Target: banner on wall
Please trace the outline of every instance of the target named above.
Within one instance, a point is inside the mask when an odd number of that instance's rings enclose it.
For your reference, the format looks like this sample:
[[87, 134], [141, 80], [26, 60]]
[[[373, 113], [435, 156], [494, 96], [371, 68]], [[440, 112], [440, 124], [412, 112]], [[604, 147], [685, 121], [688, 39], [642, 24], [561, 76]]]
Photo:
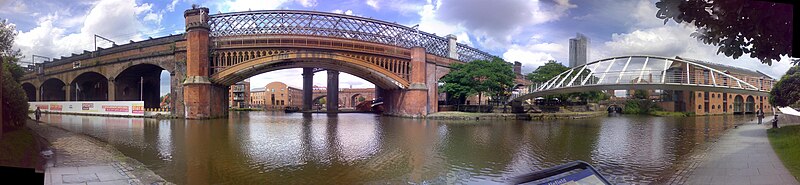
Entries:
[[144, 110], [143, 101], [77, 101], [75, 102], [29, 102], [29, 109], [32, 111], [38, 107], [42, 112], [57, 112], [64, 113], [87, 114], [116, 115], [143, 116], [144, 114]]

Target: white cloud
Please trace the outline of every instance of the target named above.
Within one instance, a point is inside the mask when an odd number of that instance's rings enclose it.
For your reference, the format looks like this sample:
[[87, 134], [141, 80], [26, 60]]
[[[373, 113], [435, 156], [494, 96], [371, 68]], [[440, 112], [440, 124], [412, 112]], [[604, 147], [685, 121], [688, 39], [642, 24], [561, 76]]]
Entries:
[[568, 9], [578, 7], [567, 0], [560, 0], [550, 3], [534, 0], [503, 0], [493, 1], [471, 0], [439, 0], [435, 1], [429, 0], [428, 2], [419, 13], [421, 17], [420, 25], [420, 29], [437, 33], [445, 32], [456, 33], [460, 31], [467, 31], [479, 41], [482, 47], [491, 49], [503, 47], [511, 43], [512, 37], [518, 36], [522, 31], [524, 27], [554, 21], [565, 15]]
[[2, 6], [7, 7], [2, 9], [15, 13], [26, 13], [24, 12], [28, 11], [28, 6], [23, 2], [25, 1], [0, 1], [0, 6]]
[[230, 0], [226, 1], [223, 1], [218, 8], [224, 12], [236, 12], [240, 11], [259, 10], [267, 10], [276, 9], [285, 3], [291, 0], [270, 0], [266, 1], [262, 0]]
[[553, 43], [538, 43], [524, 46], [513, 44], [501, 57], [508, 62], [517, 61], [523, 64], [523, 73], [527, 73], [532, 71], [538, 67], [544, 64], [550, 60], [557, 60], [552, 54], [562, 54], [566, 53], [565, 47], [559, 44]]
[[287, 3], [291, 2], [295, 2], [299, 4], [304, 7], [313, 7], [317, 5], [316, 0], [261, 0], [227, 0], [217, 4], [219, 10], [223, 12], [236, 12], [240, 11], [261, 10], [270, 10], [279, 9]]
[[[162, 30], [159, 26], [161, 15], [152, 12], [152, 4], [138, 4], [133, 0], [103, 0], [96, 3], [86, 15], [77, 15], [73, 17], [64, 17], [60, 14], [56, 13], [41, 17], [37, 20], [37, 26], [27, 32], [21, 31], [15, 40], [15, 47], [21, 49], [25, 57], [34, 54], [57, 58], [59, 56], [68, 56], [72, 53], [80, 53], [84, 50], [93, 50], [93, 35], [97, 34], [113, 40], [119, 43], [124, 43], [128, 40], [140, 40], [146, 36], [146, 32], [151, 32], [155, 30]], [[66, 20], [75, 21], [77, 17], [85, 17], [81, 25], [75, 24], [81, 28], [63, 27], [54, 23]], [[98, 43], [98, 46], [105, 47], [111, 46], [106, 43]]]
[[156, 24], [160, 24], [163, 17], [163, 14], [153, 13], [147, 13], [143, 19], [145, 21], [150, 21]]
[[171, 3], [166, 6], [166, 10], [169, 12], [173, 12], [175, 9], [175, 8], [177, 5], [181, 0], [172, 0]]
[[366, 3], [369, 6], [376, 10], [379, 10], [380, 8], [378, 4], [378, 0], [366, 0], [365, 4]]
[[773, 66], [769, 66], [761, 63], [758, 59], [751, 58], [746, 55], [738, 59], [734, 59], [723, 54], [716, 54], [718, 47], [716, 46], [705, 44], [690, 36], [695, 30], [694, 25], [689, 25], [670, 23], [663, 25], [663, 22], [653, 21], [656, 10], [655, 8], [645, 6], [640, 3], [635, 11], [631, 16], [639, 21], [632, 28], [633, 31], [626, 33], [613, 33], [610, 40], [599, 45], [599, 49], [592, 49], [593, 53], [592, 60], [614, 56], [635, 55], [651, 55], [669, 57], [681, 56], [710, 62], [723, 64], [748, 69], [761, 71], [773, 77], [778, 78], [787, 71], [791, 65], [789, 58], [784, 58], [778, 62], [773, 62]]
[[317, 5], [317, 4], [316, 0], [298, 0], [296, 1], [302, 5], [300, 6], [307, 7], [313, 7]]
[[349, 15], [353, 15], [353, 11], [352, 10], [348, 10], [344, 11], [340, 9], [335, 9], [337, 10], [333, 10], [332, 13], [342, 14]]

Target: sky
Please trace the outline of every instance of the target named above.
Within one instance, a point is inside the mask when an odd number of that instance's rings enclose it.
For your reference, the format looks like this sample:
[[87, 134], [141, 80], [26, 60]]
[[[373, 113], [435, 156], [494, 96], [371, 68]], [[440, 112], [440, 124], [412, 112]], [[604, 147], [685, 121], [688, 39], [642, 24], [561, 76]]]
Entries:
[[[14, 47], [21, 50], [28, 61], [33, 54], [55, 58], [93, 49], [93, 34], [101, 35], [118, 43], [123, 43], [165, 36], [184, 32], [183, 11], [195, 4], [208, 7], [213, 14], [238, 11], [284, 9], [324, 11], [371, 18], [409, 26], [418, 25], [420, 30], [442, 36], [452, 34], [457, 36], [458, 41], [488, 52], [509, 61], [520, 61], [523, 65], [523, 73], [528, 73], [549, 60], [555, 60], [568, 66], [569, 39], [580, 33], [590, 38], [589, 51], [589, 61], [621, 55], [652, 55], [670, 57], [680, 56], [761, 71], [775, 78], [779, 78], [792, 66], [788, 57], [769, 66], [747, 56], [736, 59], [716, 54], [717, 47], [706, 45], [689, 36], [696, 29], [691, 25], [678, 24], [672, 21], [665, 23], [656, 17], [655, 0], [343, 0], [335, 1], [313, 0], [235, 0], [213, 1], [191, 0], [0, 0], [0, 18], [15, 24], [19, 32], [15, 40]], [[256, 75], [250, 78], [251, 88], [262, 87], [273, 81], [281, 81], [295, 87], [302, 87], [301, 69], [288, 69]], [[343, 72], [340, 76], [340, 87], [375, 87], [371, 83]], [[314, 75], [314, 85], [326, 86], [325, 73]], [[162, 95], [169, 88], [168, 75], [165, 71], [162, 75]], [[98, 43], [102, 47], [108, 47], [111, 43]]]

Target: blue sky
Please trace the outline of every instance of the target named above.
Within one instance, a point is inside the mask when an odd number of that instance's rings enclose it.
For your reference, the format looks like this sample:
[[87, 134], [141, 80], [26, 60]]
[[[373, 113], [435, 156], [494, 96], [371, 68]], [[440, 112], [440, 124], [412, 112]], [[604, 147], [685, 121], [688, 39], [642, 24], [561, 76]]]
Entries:
[[[591, 38], [589, 56], [590, 60], [622, 55], [654, 55], [670, 57], [681, 56], [761, 71], [776, 78], [780, 77], [790, 66], [788, 57], [770, 66], [762, 64], [755, 59], [745, 57], [735, 60], [716, 53], [716, 48], [699, 42], [688, 35], [694, 31], [694, 27], [670, 22], [665, 24], [654, 16], [656, 12], [655, 1], [645, 0], [422, 0], [351, 0], [335, 1], [313, 0], [238, 0], [216, 1], [186, 0], [150, 1], [134, 0], [60, 0], [51, 1], [23, 0], [0, 0], [0, 18], [7, 19], [18, 27], [19, 33], [15, 41], [15, 47], [19, 49], [28, 57], [34, 54], [52, 57], [66, 56], [92, 49], [92, 35], [97, 34], [111, 39], [118, 43], [182, 33], [184, 28], [182, 12], [193, 4], [209, 7], [212, 13], [272, 9], [297, 9], [340, 13], [372, 18], [410, 26], [419, 25], [420, 30], [443, 36], [449, 34], [457, 35], [459, 42], [465, 43], [510, 61], [519, 61], [523, 63], [523, 71], [527, 73], [549, 60], [554, 60], [568, 64], [568, 40], [579, 32]], [[252, 87], [262, 87], [272, 81], [282, 81], [292, 86], [301, 87], [301, 69], [290, 69], [261, 74], [251, 78]], [[340, 78], [340, 87], [373, 87], [371, 83], [344, 73]], [[326, 86], [325, 77], [323, 73], [315, 75], [315, 85]], [[165, 73], [161, 79], [168, 79]]]

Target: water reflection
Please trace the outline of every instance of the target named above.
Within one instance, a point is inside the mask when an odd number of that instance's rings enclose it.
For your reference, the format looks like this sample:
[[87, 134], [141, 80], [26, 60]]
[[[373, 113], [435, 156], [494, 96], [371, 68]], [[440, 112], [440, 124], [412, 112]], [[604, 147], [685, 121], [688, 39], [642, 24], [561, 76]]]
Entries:
[[536, 121], [460, 121], [418, 120], [378, 116], [370, 114], [346, 114], [329, 116], [324, 114], [285, 114], [281, 112], [231, 113], [229, 119], [207, 120], [165, 120], [57, 115], [44, 115], [42, 119], [64, 129], [94, 137], [109, 143], [128, 156], [138, 160], [169, 181], [181, 184], [243, 184], [330, 183], [354, 184], [373, 183], [460, 183], [474, 184], [501, 183], [507, 178], [575, 160], [582, 160], [592, 163], [615, 183], [651, 183], [668, 174], [675, 164], [686, 159], [698, 145], [717, 137], [735, 124], [749, 121], [751, 117], [735, 116], [709, 116], [680, 118], [624, 116], [574, 120]]

